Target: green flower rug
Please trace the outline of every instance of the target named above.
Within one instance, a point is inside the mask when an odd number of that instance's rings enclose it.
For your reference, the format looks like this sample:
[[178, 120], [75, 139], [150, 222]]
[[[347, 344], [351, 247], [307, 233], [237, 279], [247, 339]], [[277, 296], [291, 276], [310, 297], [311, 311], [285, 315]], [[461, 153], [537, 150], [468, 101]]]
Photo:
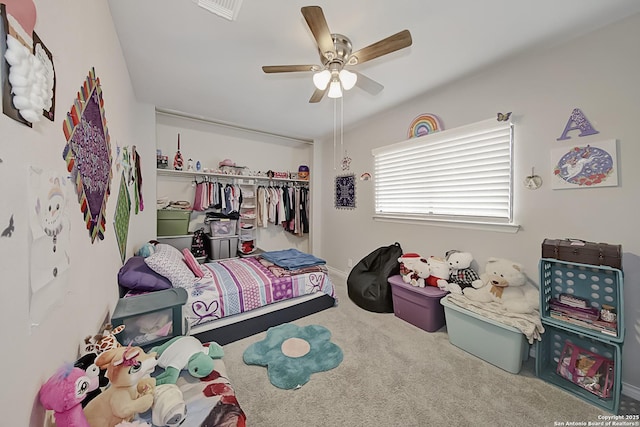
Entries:
[[330, 341], [331, 333], [327, 328], [317, 325], [310, 325], [302, 327], [293, 324], [287, 323], [268, 329], [264, 340], [251, 344], [244, 352], [243, 359], [246, 364], [253, 365], [266, 366], [269, 379], [274, 386], [283, 389], [297, 389], [309, 381], [312, 374], [330, 370], [338, 366], [343, 359], [343, 352], [338, 346]]

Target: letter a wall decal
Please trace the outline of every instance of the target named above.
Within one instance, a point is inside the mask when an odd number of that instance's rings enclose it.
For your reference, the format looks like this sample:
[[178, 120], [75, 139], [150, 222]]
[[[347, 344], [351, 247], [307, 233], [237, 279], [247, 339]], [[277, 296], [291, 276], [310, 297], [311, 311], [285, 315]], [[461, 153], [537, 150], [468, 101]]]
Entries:
[[567, 123], [561, 136], [556, 140], [559, 141], [569, 139], [572, 137], [566, 135], [568, 132], [574, 130], [580, 130], [579, 138], [580, 137], [597, 134], [600, 133], [594, 129], [584, 114], [579, 108], [575, 108], [572, 113]]

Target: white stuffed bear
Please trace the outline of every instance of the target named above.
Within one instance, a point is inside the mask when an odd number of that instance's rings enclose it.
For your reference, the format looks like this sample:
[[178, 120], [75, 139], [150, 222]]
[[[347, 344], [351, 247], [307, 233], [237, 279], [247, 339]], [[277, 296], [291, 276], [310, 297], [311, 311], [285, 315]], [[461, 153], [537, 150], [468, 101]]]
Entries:
[[416, 253], [406, 253], [397, 259], [400, 264], [400, 273], [404, 282], [418, 287], [425, 287], [425, 280], [429, 275], [428, 265], [425, 259]]
[[426, 280], [426, 285], [431, 286], [437, 287], [443, 290], [447, 290], [448, 280], [450, 273], [449, 265], [443, 258], [431, 256], [426, 260], [429, 268], [429, 275]]
[[528, 284], [525, 274], [523, 273], [521, 264], [512, 261], [507, 259], [491, 257], [488, 261], [485, 268], [485, 272], [482, 275], [484, 286], [477, 289], [472, 287], [464, 289], [463, 294], [471, 300], [482, 302], [489, 302], [493, 301], [501, 303], [507, 311], [515, 313], [528, 313], [537, 311], [539, 304], [539, 291], [532, 285]]
[[482, 287], [484, 284], [477, 272], [471, 267], [473, 260], [472, 254], [468, 252], [463, 252], [456, 250], [451, 250], [446, 253], [445, 259], [448, 263], [450, 272], [446, 289], [450, 292], [458, 294], [463, 294], [463, 290], [470, 287], [477, 288]]

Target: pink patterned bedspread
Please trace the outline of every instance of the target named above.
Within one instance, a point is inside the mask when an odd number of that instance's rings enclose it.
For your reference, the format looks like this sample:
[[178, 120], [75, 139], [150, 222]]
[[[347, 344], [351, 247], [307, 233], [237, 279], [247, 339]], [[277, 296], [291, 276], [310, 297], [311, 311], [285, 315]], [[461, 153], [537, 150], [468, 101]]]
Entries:
[[205, 284], [199, 284], [186, 289], [188, 293], [188, 299], [185, 305], [185, 315], [190, 325], [195, 326], [225, 317], [249, 311], [276, 302], [318, 292], [322, 292], [335, 298], [334, 286], [324, 268], [320, 268], [304, 271], [299, 274], [283, 275], [275, 275], [271, 269], [262, 263], [259, 257], [249, 257], [220, 260], [202, 265], [212, 274], [213, 278]]

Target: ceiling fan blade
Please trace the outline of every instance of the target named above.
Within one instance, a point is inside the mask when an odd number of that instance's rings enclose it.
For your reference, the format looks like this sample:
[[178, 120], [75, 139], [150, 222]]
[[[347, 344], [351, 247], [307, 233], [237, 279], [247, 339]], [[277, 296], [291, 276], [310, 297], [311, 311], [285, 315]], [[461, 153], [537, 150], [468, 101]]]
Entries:
[[327, 59], [330, 60], [336, 57], [336, 53], [335, 48], [331, 34], [321, 7], [317, 6], [307, 6], [300, 9], [317, 43], [321, 55]]
[[356, 85], [365, 91], [373, 95], [376, 95], [382, 91], [384, 87], [383, 85], [360, 73], [356, 71], [350, 71], [357, 74], [357, 78]]
[[404, 30], [377, 42], [355, 52], [349, 57], [348, 64], [351, 65], [360, 64], [365, 62], [390, 53], [407, 47], [412, 44], [412, 39], [409, 30]]
[[262, 68], [263, 72], [268, 73], [296, 72], [316, 71], [320, 69], [320, 67], [316, 65], [276, 65], [272, 66], [263, 66]]
[[317, 103], [321, 101], [328, 89], [328, 87], [323, 90], [319, 89], [316, 89], [312, 95], [309, 101], [309, 103]]

